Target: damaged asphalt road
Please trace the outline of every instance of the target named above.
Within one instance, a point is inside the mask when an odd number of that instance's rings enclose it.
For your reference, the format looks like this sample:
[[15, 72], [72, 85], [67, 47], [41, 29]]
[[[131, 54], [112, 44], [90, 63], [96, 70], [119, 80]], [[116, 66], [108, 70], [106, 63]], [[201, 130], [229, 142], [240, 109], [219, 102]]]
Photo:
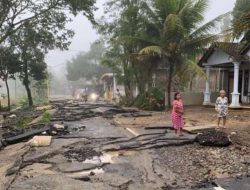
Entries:
[[[11, 143], [0, 152], [0, 189], [19, 190], [63, 190], [85, 189], [92, 190], [136, 190], [141, 189], [145, 190], [198, 189], [215, 189], [219, 186], [225, 187], [230, 190], [231, 186], [241, 187], [233, 181], [237, 179], [244, 181], [245, 187], [249, 181], [247, 177], [249, 164], [248, 157], [242, 154], [241, 150], [234, 149], [232, 146], [223, 148], [205, 147], [196, 144], [196, 134], [185, 134], [185, 136], [180, 138], [176, 138], [171, 130], [150, 130], [150, 128], [144, 130], [132, 131], [113, 123], [112, 118], [117, 114], [126, 114], [122, 117], [150, 117], [152, 114], [144, 113], [140, 113], [135, 110], [128, 110], [106, 104], [84, 104], [80, 102], [72, 101], [59, 101], [52, 102], [53, 107], [57, 109], [51, 120], [50, 129], [42, 130], [41, 135], [52, 135], [53, 137], [50, 146], [42, 147], [30, 147], [22, 140], [15, 144]], [[216, 180], [220, 174], [222, 180]]]

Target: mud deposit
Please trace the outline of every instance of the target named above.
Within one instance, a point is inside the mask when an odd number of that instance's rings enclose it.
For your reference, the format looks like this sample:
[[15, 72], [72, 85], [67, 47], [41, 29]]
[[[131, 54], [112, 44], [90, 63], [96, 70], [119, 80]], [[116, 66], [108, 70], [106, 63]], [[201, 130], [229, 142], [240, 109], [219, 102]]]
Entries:
[[201, 134], [199, 134], [196, 138], [197, 142], [201, 145], [207, 146], [222, 147], [228, 146], [232, 143], [231, 142], [228, 136], [225, 132], [214, 130], [209, 130], [207, 131], [206, 131]]
[[[28, 148], [24, 143], [10, 145], [4, 148], [0, 153], [0, 189], [7, 190], [76, 190], [80, 189], [97, 190], [210, 190], [220, 185], [227, 190], [233, 187], [246, 187], [249, 178], [245, 178], [250, 172], [250, 150], [238, 143], [227, 146], [230, 141], [226, 132], [212, 131], [207, 131], [198, 136], [185, 133], [183, 137], [176, 138], [173, 130], [167, 129], [143, 130], [150, 125], [167, 126], [166, 118], [170, 118], [162, 113], [145, 114], [141, 113], [134, 115], [129, 113], [124, 117], [120, 117], [110, 120], [114, 116], [128, 112], [128, 110], [104, 103], [91, 104], [73, 100], [71, 101], [61, 101], [53, 102], [53, 108], [57, 109], [49, 126], [60, 125], [55, 132], [52, 126], [53, 138], [49, 147]], [[6, 137], [14, 136], [25, 131], [8, 129]], [[38, 130], [32, 127], [26, 130]], [[197, 141], [201, 144], [210, 146], [202, 146], [195, 142]], [[204, 114], [202, 111], [197, 114]], [[231, 180], [236, 178], [241, 180]]]
[[65, 152], [64, 155], [67, 159], [71, 161], [75, 161], [82, 162], [88, 159], [91, 159], [96, 156], [99, 157], [103, 154], [100, 152], [95, 151], [93, 148], [87, 147], [83, 147], [78, 149], [73, 149], [72, 147], [72, 149]]

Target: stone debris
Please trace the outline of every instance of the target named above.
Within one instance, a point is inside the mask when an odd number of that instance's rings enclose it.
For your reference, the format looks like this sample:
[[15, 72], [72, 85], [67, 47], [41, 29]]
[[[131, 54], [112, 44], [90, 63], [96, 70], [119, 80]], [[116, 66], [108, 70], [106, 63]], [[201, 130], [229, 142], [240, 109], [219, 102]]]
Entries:
[[28, 145], [32, 147], [43, 147], [50, 146], [52, 140], [52, 136], [34, 136], [31, 140], [27, 142], [27, 146]]
[[9, 118], [12, 118], [10, 119], [15, 118], [18, 117], [14, 114], [10, 115]]
[[57, 130], [63, 131], [65, 129], [64, 125], [58, 124], [54, 124], [53, 127]]
[[35, 109], [39, 111], [47, 110], [52, 109], [52, 106], [51, 105], [48, 105], [44, 106], [36, 107]]

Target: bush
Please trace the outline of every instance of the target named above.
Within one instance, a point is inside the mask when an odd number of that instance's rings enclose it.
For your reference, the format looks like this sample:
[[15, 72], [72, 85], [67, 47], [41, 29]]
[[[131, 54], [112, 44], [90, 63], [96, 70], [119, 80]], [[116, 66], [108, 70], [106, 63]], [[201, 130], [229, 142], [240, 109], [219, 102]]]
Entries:
[[157, 88], [153, 88], [143, 94], [138, 95], [137, 97], [131, 100], [132, 99], [129, 99], [123, 98], [120, 103], [122, 105], [128, 106], [131, 107], [137, 107], [144, 110], [157, 111], [161, 111], [165, 109], [164, 102], [165, 104], [165, 93], [164, 89]]
[[44, 112], [42, 118], [40, 122], [44, 124], [48, 124], [50, 121], [52, 116], [49, 112], [45, 111], [47, 112]]
[[32, 123], [33, 118], [31, 117], [22, 117], [18, 119], [16, 123], [16, 127], [22, 129], [26, 128], [31, 121]]
[[19, 104], [22, 108], [26, 108], [29, 107], [28, 98], [27, 97], [24, 97], [20, 98], [18, 105]]

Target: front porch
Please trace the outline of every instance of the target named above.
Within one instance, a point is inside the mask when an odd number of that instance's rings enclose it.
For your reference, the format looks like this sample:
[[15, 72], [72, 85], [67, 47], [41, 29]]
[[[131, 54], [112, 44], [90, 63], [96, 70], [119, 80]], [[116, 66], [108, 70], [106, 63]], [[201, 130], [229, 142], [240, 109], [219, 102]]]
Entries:
[[206, 71], [206, 88], [204, 94], [204, 100], [203, 105], [211, 106], [214, 102], [211, 101], [210, 78], [210, 73], [212, 69], [216, 69], [219, 71], [219, 75], [220, 85], [219, 89], [226, 91], [230, 104], [230, 108], [235, 109], [250, 109], [250, 61], [245, 55], [241, 55], [239, 45], [235, 43], [217, 43], [209, 49], [209, 50], [202, 58], [200, 62]]

